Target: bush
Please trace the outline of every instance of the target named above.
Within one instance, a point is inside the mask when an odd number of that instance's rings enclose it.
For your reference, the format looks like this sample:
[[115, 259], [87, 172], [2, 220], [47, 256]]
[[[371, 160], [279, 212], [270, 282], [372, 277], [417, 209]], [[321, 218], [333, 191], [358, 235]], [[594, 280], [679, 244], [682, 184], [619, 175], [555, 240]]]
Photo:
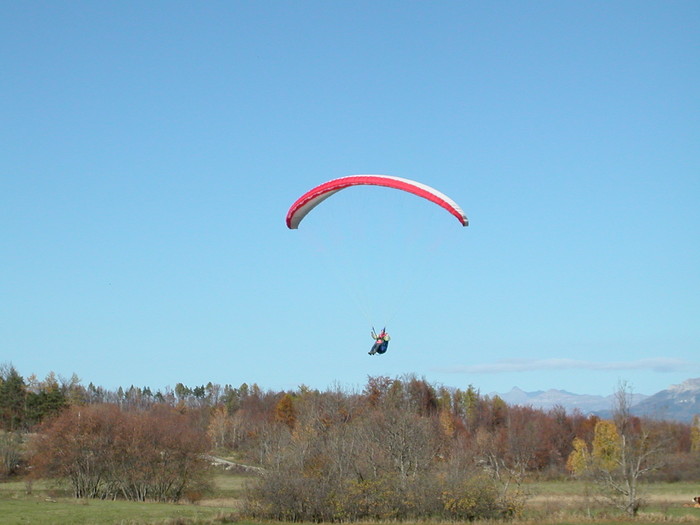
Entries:
[[19, 433], [15, 433], [0, 431], [0, 479], [5, 478], [16, 473], [20, 468], [22, 460], [22, 440]]
[[75, 497], [167, 501], [178, 501], [188, 492], [201, 492], [207, 485], [205, 476], [208, 466], [201, 455], [208, 449], [208, 442], [203, 432], [195, 429], [186, 416], [169, 407], [157, 406], [142, 412], [124, 412], [114, 405], [94, 405], [79, 407], [72, 407], [42, 426], [32, 445], [33, 453], [31, 462], [35, 475], [69, 480]]
[[443, 505], [443, 517], [452, 520], [463, 520], [472, 521], [478, 519], [500, 519], [513, 517], [520, 509], [511, 502], [505, 502], [500, 499], [498, 489], [490, 478], [483, 476], [476, 476], [445, 487], [440, 498]]
[[436, 472], [430, 472], [420, 476], [409, 478], [389, 475], [373, 480], [360, 479], [350, 476], [340, 481], [321, 476], [308, 477], [289, 470], [268, 472], [249, 486], [246, 492], [245, 512], [250, 518], [300, 522], [340, 522], [374, 520], [400, 520], [439, 518], [449, 520], [506, 519], [515, 516], [521, 508], [514, 500], [502, 498], [499, 489], [491, 478], [482, 474], [466, 474], [458, 479], [448, 480]]

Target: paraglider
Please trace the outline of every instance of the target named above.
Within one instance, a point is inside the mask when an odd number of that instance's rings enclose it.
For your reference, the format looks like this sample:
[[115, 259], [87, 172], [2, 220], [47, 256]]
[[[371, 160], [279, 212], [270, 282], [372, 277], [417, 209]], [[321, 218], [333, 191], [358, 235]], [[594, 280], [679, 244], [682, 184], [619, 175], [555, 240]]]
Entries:
[[383, 328], [379, 334], [376, 333], [374, 327], [372, 327], [371, 336], [375, 341], [368, 355], [383, 354], [387, 351], [390, 338], [389, 334], [386, 332], [386, 328]]
[[411, 193], [428, 200], [442, 207], [458, 219], [463, 226], [468, 226], [468, 220], [465, 214], [455, 201], [437, 190], [424, 184], [404, 178], [382, 175], [354, 175], [331, 180], [316, 187], [306, 192], [293, 203], [286, 216], [286, 223], [289, 229], [296, 229], [307, 214], [322, 202], [339, 191], [353, 186], [366, 185], [383, 186]]
[[[457, 219], [461, 225], [466, 227], [469, 223], [466, 215], [457, 203], [448, 196], [425, 184], [404, 178], [384, 175], [352, 175], [330, 180], [311, 189], [300, 196], [290, 207], [286, 216], [286, 224], [289, 229], [298, 229], [301, 222], [311, 211], [324, 201], [339, 191], [355, 186], [369, 185], [389, 188], [409, 193], [427, 200], [441, 207]], [[378, 335], [372, 327], [371, 335], [374, 343], [369, 353], [370, 355], [383, 354], [387, 351], [390, 338], [385, 327]]]

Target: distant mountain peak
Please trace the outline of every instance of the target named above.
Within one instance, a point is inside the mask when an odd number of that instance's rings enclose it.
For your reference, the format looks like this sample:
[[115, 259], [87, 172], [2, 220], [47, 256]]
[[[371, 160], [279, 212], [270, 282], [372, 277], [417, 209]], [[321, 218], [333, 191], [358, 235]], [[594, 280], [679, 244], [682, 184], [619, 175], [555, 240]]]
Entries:
[[[631, 398], [632, 413], [636, 415], [688, 422], [692, 421], [694, 415], [700, 414], [700, 378], [692, 378], [672, 386], [653, 395], [633, 394]], [[538, 409], [549, 410], [557, 406], [561, 406], [568, 411], [578, 410], [585, 414], [594, 413], [604, 417], [610, 417], [615, 403], [615, 395], [602, 396], [598, 395], [575, 394], [564, 390], [554, 389], [527, 392], [518, 387], [513, 387], [507, 394], [490, 394], [493, 396], [497, 395], [507, 403], [511, 405], [531, 406]]]
[[692, 378], [688, 379], [677, 385], [673, 385], [667, 389], [668, 391], [676, 393], [680, 393], [696, 391], [700, 391], [700, 378]]
[[[563, 394], [561, 395], [573, 396], [580, 395], [565, 390], [559, 389], [550, 389], [546, 391], [546, 393]], [[540, 394], [543, 391], [539, 391]]]
[[693, 378], [685, 381], [677, 385], [673, 385], [667, 389], [661, 391], [646, 399], [634, 409], [637, 414], [655, 418], [660, 418], [687, 422], [691, 422], [695, 415], [700, 414], [700, 378]]
[[591, 395], [581, 395], [558, 389], [540, 390], [532, 392], [527, 392], [517, 387], [513, 387], [508, 393], [502, 394], [493, 394], [498, 396], [509, 404], [513, 405], [530, 406], [544, 410], [548, 410], [558, 406], [564, 407], [566, 410], [571, 411], [577, 409], [584, 413], [588, 413], [603, 410], [607, 410], [611, 408], [611, 400], [610, 396], [606, 397]]

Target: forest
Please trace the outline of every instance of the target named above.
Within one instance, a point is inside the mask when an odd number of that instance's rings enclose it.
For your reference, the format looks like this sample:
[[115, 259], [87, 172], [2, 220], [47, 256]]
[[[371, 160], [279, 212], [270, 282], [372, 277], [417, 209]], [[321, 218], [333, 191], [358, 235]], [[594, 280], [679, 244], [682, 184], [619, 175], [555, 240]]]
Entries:
[[618, 403], [614, 418], [609, 421], [578, 412], [568, 413], [560, 407], [545, 411], [526, 406], [510, 406], [497, 396], [482, 395], [476, 387], [448, 388], [417, 377], [368, 377], [363, 389], [352, 392], [339, 387], [321, 391], [302, 385], [292, 391], [268, 391], [255, 384], [187, 386], [181, 383], [162, 390], [133, 386], [111, 390], [52, 373], [42, 380], [30, 375], [26, 379], [10, 365], [0, 367], [0, 479], [55, 479], [67, 484], [76, 498], [145, 501], [195, 501], [210, 489], [213, 457], [233, 457], [237, 465], [251, 474], [240, 510], [248, 518], [299, 521], [411, 520], [429, 518], [452, 520], [509, 519], [520, 515], [528, 497], [526, 481], [589, 478], [621, 510], [635, 516], [642, 503], [637, 484], [643, 481], [691, 481], [700, 479], [700, 425], [637, 418], [628, 414], [624, 387], [617, 393]]

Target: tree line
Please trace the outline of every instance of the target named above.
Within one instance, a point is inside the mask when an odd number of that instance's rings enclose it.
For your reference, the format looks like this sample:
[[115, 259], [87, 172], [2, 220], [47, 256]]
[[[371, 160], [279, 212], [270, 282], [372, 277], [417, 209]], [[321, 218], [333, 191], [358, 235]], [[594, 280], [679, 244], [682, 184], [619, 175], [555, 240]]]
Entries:
[[34, 475], [67, 479], [76, 497], [90, 497], [172, 501], [204, 492], [207, 486], [206, 452], [217, 451], [261, 470], [245, 491], [245, 511], [249, 516], [296, 521], [349, 521], [369, 519], [419, 519], [433, 516], [448, 519], [505, 518], [519, 514], [526, 499], [525, 479], [561, 479], [577, 476], [599, 481], [602, 487], [633, 481], [632, 493], [621, 495], [620, 507], [632, 514], [639, 510], [638, 479], [697, 479], [700, 475], [700, 425], [638, 419], [621, 409], [612, 421], [558, 407], [550, 410], [508, 405], [500, 397], [483, 395], [471, 385], [463, 389], [434, 385], [419, 377], [369, 377], [361, 391], [348, 391], [340, 388], [321, 391], [302, 386], [292, 391], [265, 391], [255, 384], [187, 386], [179, 382], [173, 389], [155, 390], [147, 387], [110, 390], [49, 374], [45, 380], [25, 379], [10, 365], [0, 368], [0, 450], [4, 475], [20, 474], [29, 465]]

